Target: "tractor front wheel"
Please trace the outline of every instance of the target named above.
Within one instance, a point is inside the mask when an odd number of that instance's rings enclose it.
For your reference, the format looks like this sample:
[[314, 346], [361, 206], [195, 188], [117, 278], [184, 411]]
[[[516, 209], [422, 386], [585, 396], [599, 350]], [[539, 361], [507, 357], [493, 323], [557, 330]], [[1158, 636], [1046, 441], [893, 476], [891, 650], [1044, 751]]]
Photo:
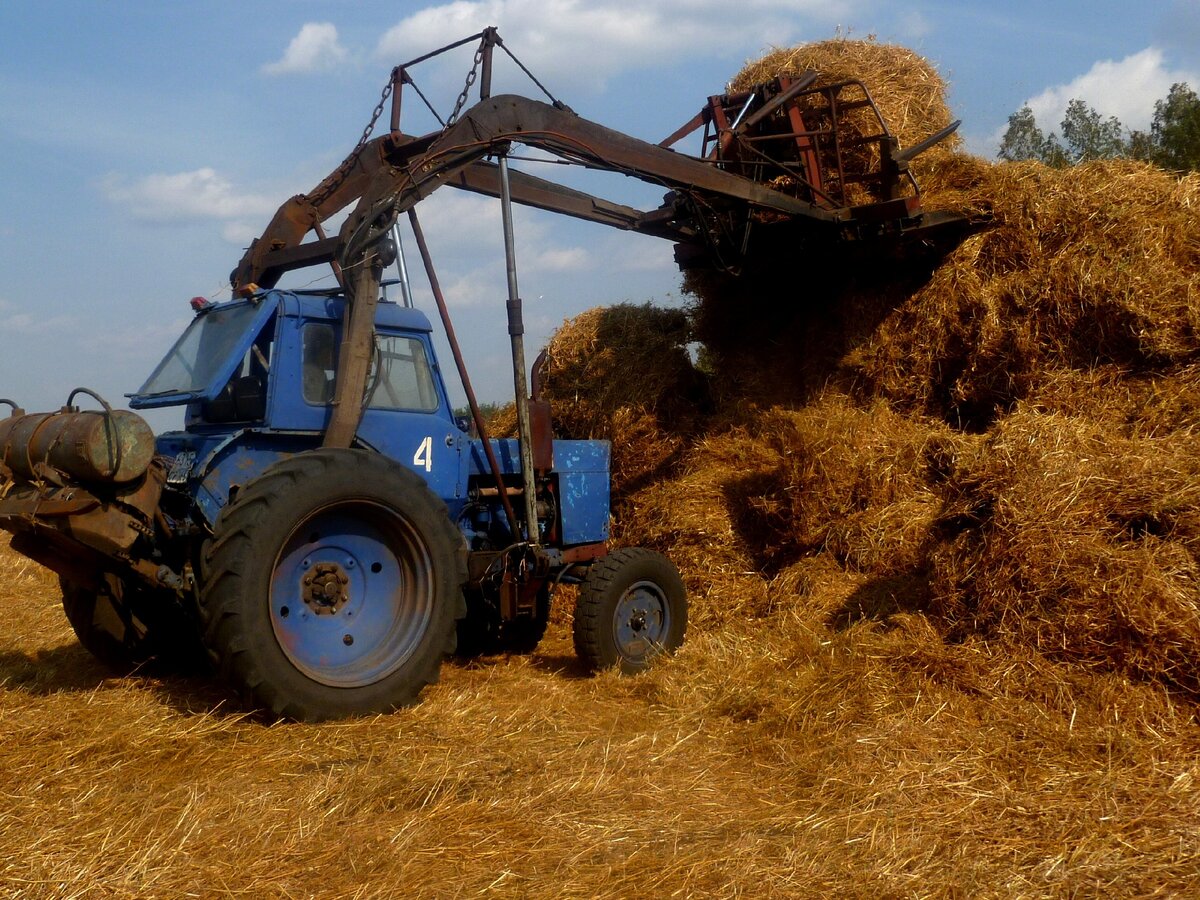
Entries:
[[573, 636], [576, 653], [593, 669], [618, 668], [627, 675], [645, 670], [658, 656], [674, 652], [682, 643], [687, 625], [687, 603], [684, 585], [677, 569], [667, 558], [656, 552], [639, 548], [620, 549], [592, 565], [579, 591], [574, 616]]

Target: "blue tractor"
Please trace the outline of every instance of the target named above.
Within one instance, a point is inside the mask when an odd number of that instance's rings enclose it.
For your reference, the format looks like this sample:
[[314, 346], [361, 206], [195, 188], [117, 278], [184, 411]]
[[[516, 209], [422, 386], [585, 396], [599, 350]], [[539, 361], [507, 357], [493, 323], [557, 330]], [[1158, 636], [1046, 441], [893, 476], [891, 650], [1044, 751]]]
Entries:
[[[474, 439], [452, 411], [424, 312], [386, 301], [376, 303], [370, 366], [352, 446], [321, 446], [331, 413], [347, 300], [340, 292], [267, 291], [219, 305], [205, 305], [130, 403], [134, 409], [184, 405], [185, 429], [153, 438], [140, 415], [118, 410], [15, 414], [0, 424], [6, 462], [0, 524], [15, 532], [13, 546], [61, 573], [65, 611], [82, 644], [110, 664], [127, 667], [151, 658], [207, 650], [226, 677], [258, 706], [278, 716], [309, 720], [383, 711], [411, 702], [438, 674], [443, 657], [460, 645], [465, 652], [533, 650], [545, 631], [553, 588], [564, 582], [579, 583], [575, 635], [578, 652], [591, 666], [636, 671], [681, 643], [687, 622], [683, 584], [669, 560], [644, 549], [609, 550], [609, 455], [607, 441], [553, 441], [539, 422], [532, 480], [523, 480], [519, 441]], [[529, 529], [520, 514], [528, 492], [537, 522]]]

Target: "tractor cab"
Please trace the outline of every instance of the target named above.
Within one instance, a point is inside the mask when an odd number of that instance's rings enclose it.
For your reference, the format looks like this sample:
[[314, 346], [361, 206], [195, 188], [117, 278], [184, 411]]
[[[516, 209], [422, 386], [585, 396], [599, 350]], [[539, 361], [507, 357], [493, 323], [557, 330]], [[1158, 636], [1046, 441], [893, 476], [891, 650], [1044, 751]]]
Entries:
[[[131, 409], [142, 409], [186, 405], [185, 429], [193, 433], [249, 426], [282, 431], [319, 431], [325, 426], [332, 398], [345, 301], [339, 293], [269, 291], [265, 295], [202, 308], [141, 388], [129, 396]], [[367, 387], [363, 429], [371, 430], [372, 411], [401, 412], [440, 416], [453, 423], [446, 392], [433, 358], [429, 321], [422, 312], [383, 301], [377, 311], [373, 359]]]
[[[159, 435], [157, 453], [174, 460], [168, 484], [196, 484], [195, 497], [210, 524], [246, 481], [287, 456], [319, 447], [332, 412], [333, 386], [342, 336], [345, 300], [341, 293], [272, 290], [251, 298], [200, 307], [197, 314], [139, 391], [129, 396], [132, 409], [185, 406], [184, 429]], [[429, 320], [421, 311], [382, 301], [377, 307], [373, 353], [356, 445], [381, 453], [419, 474], [454, 513], [464, 502], [470, 457], [466, 432], [456, 422], [434, 353]]]

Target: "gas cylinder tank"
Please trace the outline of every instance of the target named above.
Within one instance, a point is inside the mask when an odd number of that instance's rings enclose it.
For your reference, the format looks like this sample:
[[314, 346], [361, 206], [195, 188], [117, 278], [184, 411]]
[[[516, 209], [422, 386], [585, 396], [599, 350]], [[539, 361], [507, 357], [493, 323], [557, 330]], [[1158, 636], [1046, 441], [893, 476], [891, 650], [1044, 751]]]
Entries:
[[137, 480], [147, 471], [155, 453], [154, 433], [147, 422], [135, 413], [123, 410], [105, 411], [62, 410], [57, 412], [15, 415], [0, 421], [0, 461], [19, 478], [33, 480], [38, 477], [34, 467], [43, 462], [84, 483], [123, 483]]

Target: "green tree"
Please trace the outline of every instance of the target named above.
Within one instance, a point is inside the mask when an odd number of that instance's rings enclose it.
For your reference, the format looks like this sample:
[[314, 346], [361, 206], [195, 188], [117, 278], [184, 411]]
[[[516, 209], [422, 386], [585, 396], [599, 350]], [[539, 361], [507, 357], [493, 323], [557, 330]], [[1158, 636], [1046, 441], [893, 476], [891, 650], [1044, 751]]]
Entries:
[[1059, 140], [1057, 134], [1051, 133], [1046, 139], [1041, 161], [1047, 165], [1056, 168], [1063, 168], [1073, 164], [1071, 159]]
[[1025, 105], [1008, 117], [1008, 126], [1000, 143], [1000, 158], [1009, 162], [1042, 162], [1049, 166], [1061, 168], [1075, 161], [1054, 132], [1046, 134], [1039, 126], [1031, 108]]
[[1007, 128], [1001, 142], [998, 155], [1001, 159], [1012, 162], [1029, 161], [1047, 162], [1048, 139], [1038, 126], [1031, 108], [1027, 104], [1017, 112], [1009, 116]]
[[1200, 171], [1200, 97], [1185, 83], [1175, 83], [1171, 88], [1166, 98], [1156, 102], [1154, 118], [1151, 128], [1151, 141], [1153, 145], [1153, 160], [1166, 168], [1180, 171], [1195, 170]]
[[1100, 113], [1081, 100], [1074, 99], [1069, 102], [1061, 127], [1067, 160], [1072, 164], [1091, 160], [1120, 158], [1129, 155], [1129, 147], [1123, 137], [1123, 129], [1119, 120], [1113, 116], [1102, 120]]
[[1154, 163], [1177, 172], [1200, 171], [1200, 96], [1186, 83], [1175, 83], [1167, 97], [1155, 103], [1153, 120], [1149, 131], [1131, 131], [1125, 137], [1120, 121], [1114, 117], [1104, 118], [1084, 101], [1076, 99], [1070, 101], [1060, 127], [1062, 137], [1053, 132], [1046, 134], [1039, 127], [1028, 104], [1011, 115], [999, 149], [999, 158], [1010, 161], [1036, 160], [1051, 166], [1061, 167], [1088, 160], [1126, 157]]
[[1135, 130], [1130, 133], [1128, 141], [1128, 154], [1132, 159], [1145, 162], [1155, 162], [1158, 157], [1158, 149], [1152, 134], [1145, 131]]

